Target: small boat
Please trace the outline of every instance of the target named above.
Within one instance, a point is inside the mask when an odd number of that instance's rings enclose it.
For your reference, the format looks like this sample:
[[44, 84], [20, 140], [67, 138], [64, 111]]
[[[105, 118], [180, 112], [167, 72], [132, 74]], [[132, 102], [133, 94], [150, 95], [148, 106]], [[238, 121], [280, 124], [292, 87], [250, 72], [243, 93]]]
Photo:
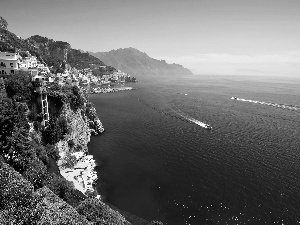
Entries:
[[233, 97], [230, 99], [237, 100], [237, 97]]
[[212, 128], [212, 126], [208, 125], [207, 124], [205, 128], [211, 130]]

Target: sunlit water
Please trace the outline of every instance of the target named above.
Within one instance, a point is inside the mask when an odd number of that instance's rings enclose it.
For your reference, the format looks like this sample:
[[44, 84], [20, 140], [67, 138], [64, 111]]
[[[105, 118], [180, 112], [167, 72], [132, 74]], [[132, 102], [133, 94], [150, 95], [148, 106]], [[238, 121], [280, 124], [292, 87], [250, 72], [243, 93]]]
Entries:
[[[99, 116], [106, 130], [104, 134], [94, 137], [89, 145], [89, 150], [101, 164], [98, 169], [102, 193], [106, 201], [120, 208], [149, 220], [160, 220], [168, 224], [297, 224], [300, 219], [300, 171], [299, 110], [300, 80], [289, 78], [255, 78], [214, 76], [188, 76], [184, 78], [179, 78], [143, 80], [133, 86], [138, 90], [96, 95], [91, 95], [90, 99], [95, 105]], [[213, 129], [206, 129], [209, 124]], [[231, 99], [235, 95], [238, 99]]]

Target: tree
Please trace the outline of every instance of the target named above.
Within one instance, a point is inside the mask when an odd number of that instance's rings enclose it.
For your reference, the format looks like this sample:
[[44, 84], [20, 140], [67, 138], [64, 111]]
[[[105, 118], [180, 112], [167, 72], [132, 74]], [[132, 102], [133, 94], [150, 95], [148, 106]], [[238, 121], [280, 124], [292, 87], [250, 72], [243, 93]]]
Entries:
[[49, 182], [50, 176], [47, 172], [47, 168], [46, 167], [41, 161], [37, 160], [33, 160], [28, 163], [27, 164], [25, 170], [22, 175], [27, 180], [31, 182], [35, 189], [41, 188], [42, 187]]
[[[1, 224], [34, 224], [38, 218], [38, 215], [31, 209], [35, 208], [36, 202], [32, 197], [34, 189], [32, 185], [27, 181], [18, 173], [14, 170], [8, 165], [0, 161], [0, 209], [1, 211], [0, 216], [0, 220]], [[4, 221], [6, 223], [1, 223]]]
[[8, 24], [6, 20], [0, 16], [0, 28], [7, 30], [7, 26]]
[[32, 97], [32, 93], [33, 87], [31, 81], [31, 77], [29, 73], [28, 72], [20, 71], [16, 74], [8, 77], [7, 81], [5, 83], [6, 90], [8, 97], [13, 98], [13, 97], [19, 100], [30, 100]]
[[72, 182], [68, 181], [60, 175], [59, 175], [52, 173], [46, 185], [59, 197], [68, 202], [72, 201], [73, 197], [74, 186]]
[[76, 209], [78, 213], [86, 217], [87, 219], [88, 220], [97, 224], [110, 225], [108, 224], [128, 225], [130, 224], [121, 214], [116, 211], [112, 210], [111, 208], [95, 198], [89, 198], [81, 202], [81, 203]]

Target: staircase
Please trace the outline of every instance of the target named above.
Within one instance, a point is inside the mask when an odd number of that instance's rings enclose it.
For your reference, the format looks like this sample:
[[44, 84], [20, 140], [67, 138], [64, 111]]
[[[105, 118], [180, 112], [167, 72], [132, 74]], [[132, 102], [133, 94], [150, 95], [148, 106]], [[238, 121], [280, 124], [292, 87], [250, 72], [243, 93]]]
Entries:
[[32, 83], [35, 88], [34, 92], [35, 92], [40, 95], [38, 99], [40, 99], [42, 107], [42, 112], [43, 118], [42, 125], [46, 128], [49, 124], [49, 113], [48, 108], [47, 91], [45, 85], [45, 83], [43, 79], [43, 77], [34, 77]]

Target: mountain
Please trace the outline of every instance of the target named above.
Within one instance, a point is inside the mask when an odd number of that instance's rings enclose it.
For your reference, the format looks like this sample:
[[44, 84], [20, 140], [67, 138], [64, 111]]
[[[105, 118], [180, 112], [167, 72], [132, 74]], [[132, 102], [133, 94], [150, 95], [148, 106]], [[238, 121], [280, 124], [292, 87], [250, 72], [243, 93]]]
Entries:
[[122, 49], [112, 50], [108, 52], [98, 52], [96, 53], [88, 52], [92, 55], [96, 57], [102, 61], [106, 64], [134, 76], [153, 75], [160, 75], [164, 76], [169, 75], [175, 76], [176, 75], [188, 75], [193, 73], [191, 71], [178, 64], [169, 64], [164, 60], [158, 60], [150, 57], [146, 54], [136, 49], [129, 47], [131, 48], [126, 48]]
[[[53, 66], [56, 70], [64, 65], [65, 63], [77, 69], [92, 68], [90, 69], [98, 70], [100, 66], [106, 66], [103, 62], [97, 58], [81, 50], [73, 49], [69, 43], [61, 41], [55, 41], [38, 35], [34, 35], [26, 39], [28, 43], [32, 45], [39, 50], [41, 55], [46, 62], [50, 67]], [[112, 68], [110, 69], [113, 71], [116, 69]]]
[[[51, 39], [37, 35], [32, 36], [26, 39], [23, 39], [15, 34], [11, 32], [7, 29], [7, 22], [1, 16], [0, 21], [0, 52], [19, 52], [21, 56], [27, 56], [29, 51], [31, 55], [36, 56], [41, 62], [47, 64], [47, 65], [53, 73], [59, 72], [63, 72], [67, 65], [73, 67], [77, 69], [91, 68], [95, 75], [102, 74], [98, 67], [106, 65], [102, 61], [95, 57], [81, 50], [73, 49], [69, 43], [62, 41], [55, 41]], [[115, 69], [111, 67], [107, 67], [105, 72], [108, 73], [115, 71]]]

